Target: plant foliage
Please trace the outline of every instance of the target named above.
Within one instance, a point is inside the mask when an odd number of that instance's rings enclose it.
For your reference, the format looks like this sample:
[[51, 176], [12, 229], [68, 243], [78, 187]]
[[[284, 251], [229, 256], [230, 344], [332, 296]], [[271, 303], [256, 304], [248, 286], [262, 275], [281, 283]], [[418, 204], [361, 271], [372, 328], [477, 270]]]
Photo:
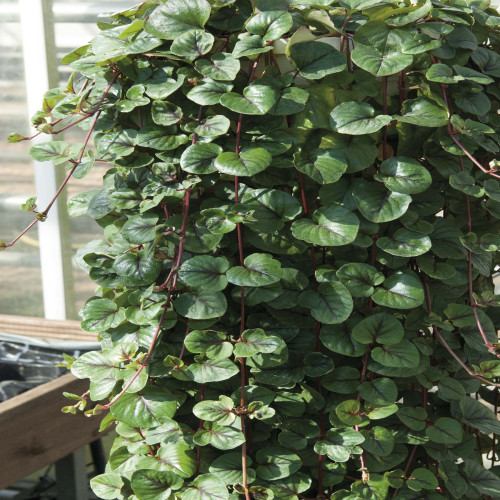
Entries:
[[[32, 146], [33, 159], [68, 165], [69, 176], [84, 177], [92, 167], [104, 170], [103, 187], [70, 200], [69, 215], [93, 217], [103, 228], [105, 237], [81, 247], [76, 258], [100, 288], [81, 311], [83, 329], [99, 333], [103, 351], [85, 354], [71, 364], [76, 377], [90, 379], [89, 399], [100, 403], [89, 414], [105, 413], [102, 428], [116, 424], [117, 434], [106, 473], [91, 480], [99, 498], [222, 500], [244, 496], [258, 500], [314, 498], [369, 499], [500, 498], [497, 433], [500, 301], [493, 284], [500, 245], [500, 175], [495, 158], [500, 148], [500, 15], [483, 0], [165, 0], [149, 0], [98, 23], [102, 34], [62, 59], [76, 71], [66, 87], [49, 91], [33, 123], [40, 133], [55, 134], [76, 123], [89, 132], [84, 145], [55, 141]], [[86, 149], [93, 132], [95, 149]]]

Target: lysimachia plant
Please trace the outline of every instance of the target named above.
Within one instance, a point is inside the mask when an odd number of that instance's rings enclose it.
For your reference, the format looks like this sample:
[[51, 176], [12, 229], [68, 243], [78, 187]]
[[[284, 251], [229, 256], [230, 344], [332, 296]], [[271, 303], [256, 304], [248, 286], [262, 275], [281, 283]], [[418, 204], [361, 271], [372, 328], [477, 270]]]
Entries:
[[[33, 123], [39, 133], [56, 134], [76, 124], [89, 132], [84, 144], [70, 145], [60, 140], [34, 145], [32, 158], [68, 166], [68, 177], [82, 178], [93, 168], [104, 170], [104, 185], [69, 201], [70, 216], [92, 216], [104, 230], [104, 237], [78, 250], [77, 260], [99, 287], [81, 311], [83, 330], [99, 333], [103, 351], [87, 353], [69, 365], [77, 377], [90, 379], [90, 390], [64, 411], [80, 411], [89, 400], [99, 403], [88, 414], [105, 414], [102, 427], [115, 426], [117, 432], [106, 473], [92, 479], [92, 489], [102, 499], [250, 500], [347, 499], [500, 498], [498, 405], [500, 301], [494, 286], [500, 243], [500, 168], [494, 156], [500, 151], [500, 15], [483, 0], [404, 0], [149, 0], [98, 23], [103, 33], [62, 60], [76, 71], [67, 86], [49, 91]], [[35, 199], [24, 206], [36, 214], [33, 224], [46, 218], [49, 208], [37, 213]]]

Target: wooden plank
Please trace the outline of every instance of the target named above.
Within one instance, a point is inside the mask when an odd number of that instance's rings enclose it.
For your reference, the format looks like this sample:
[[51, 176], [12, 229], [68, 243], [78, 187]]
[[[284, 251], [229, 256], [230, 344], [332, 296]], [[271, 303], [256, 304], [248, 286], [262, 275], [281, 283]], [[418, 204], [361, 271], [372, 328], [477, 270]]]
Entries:
[[0, 404], [0, 425], [2, 440], [0, 448], [0, 490], [22, 479], [28, 475], [64, 457], [101, 436], [98, 430], [102, 416], [88, 418], [82, 414], [74, 415], [61, 413], [61, 408], [69, 404], [67, 399], [62, 396], [62, 391], [78, 394], [84, 393], [88, 388], [88, 380], [79, 380], [69, 373], [61, 377], [10, 399]]
[[79, 321], [69, 320], [51, 320], [35, 317], [17, 316], [0, 314], [0, 332], [4, 333], [20, 335], [49, 340], [68, 341], [91, 342], [97, 341], [97, 334], [86, 332], [81, 329]]

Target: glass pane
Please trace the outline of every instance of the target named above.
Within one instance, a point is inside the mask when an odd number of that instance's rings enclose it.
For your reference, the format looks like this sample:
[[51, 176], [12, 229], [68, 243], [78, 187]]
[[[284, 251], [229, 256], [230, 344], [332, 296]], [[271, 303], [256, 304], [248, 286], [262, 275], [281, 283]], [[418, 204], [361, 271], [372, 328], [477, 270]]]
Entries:
[[[9, 0], [0, 0], [0, 110], [0, 179], [0, 239], [9, 242], [25, 227], [33, 220], [32, 214], [20, 211], [20, 204], [35, 193], [32, 164], [28, 156], [29, 142], [10, 144], [5, 139], [10, 132], [17, 132], [23, 135], [29, 134], [19, 17], [17, 1]], [[0, 253], [0, 273], [2, 277], [2, 284], [0, 288], [0, 313], [33, 316], [43, 316], [43, 305], [37, 231], [35, 227], [13, 247]]]

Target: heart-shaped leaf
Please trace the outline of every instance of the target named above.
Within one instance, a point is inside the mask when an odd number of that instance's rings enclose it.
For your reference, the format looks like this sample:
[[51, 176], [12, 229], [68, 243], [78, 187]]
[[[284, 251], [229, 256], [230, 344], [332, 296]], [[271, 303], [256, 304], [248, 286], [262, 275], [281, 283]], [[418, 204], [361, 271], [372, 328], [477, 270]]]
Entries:
[[270, 10], [263, 11], [265, 12], [260, 12], [250, 19], [246, 25], [246, 30], [250, 33], [261, 36], [263, 41], [267, 42], [279, 39], [280, 37], [291, 29], [293, 22], [291, 14], [287, 12], [279, 10], [274, 11]]
[[364, 381], [359, 387], [359, 393], [364, 400], [376, 405], [388, 405], [395, 402], [398, 397], [398, 392], [397, 387], [393, 380], [383, 377], [382, 378], [378, 378], [371, 381]]
[[440, 127], [446, 125], [448, 122], [448, 114], [445, 108], [439, 105], [434, 101], [427, 98], [418, 98], [404, 101], [400, 116], [397, 117], [399, 121], [425, 127]]
[[347, 160], [342, 152], [338, 150], [328, 149], [320, 149], [313, 152], [306, 157], [303, 155], [295, 155], [294, 162], [296, 167], [300, 172], [304, 173], [320, 184], [328, 184], [337, 182], [348, 168]]
[[237, 419], [236, 414], [232, 412], [234, 404], [231, 398], [221, 395], [218, 401], [212, 401], [206, 400], [196, 404], [193, 408], [193, 413], [199, 418], [206, 421], [217, 422], [218, 424], [223, 426], [232, 424]]
[[267, 336], [264, 330], [258, 328], [256, 329], [245, 330], [241, 335], [241, 342], [236, 343], [234, 350], [235, 355], [239, 357], [245, 357], [252, 356], [260, 352], [263, 353], [271, 353], [277, 350], [281, 344], [281, 340], [277, 337], [273, 336]]
[[355, 101], [350, 101], [341, 104], [334, 108], [330, 115], [330, 125], [333, 130], [342, 134], [359, 135], [370, 134], [379, 130], [390, 123], [392, 117], [388, 115], [381, 115], [375, 116], [375, 110], [369, 103], [359, 103]]
[[273, 447], [265, 447], [257, 451], [256, 457], [258, 464], [256, 471], [258, 476], [266, 481], [270, 481], [287, 477], [298, 471], [302, 464], [302, 462], [298, 455], [291, 452], [285, 448]]
[[311, 309], [311, 314], [317, 321], [327, 324], [336, 324], [344, 322], [349, 316], [353, 308], [352, 298], [346, 287], [339, 282], [334, 282], [330, 283], [320, 283], [317, 291], [303, 291], [299, 297], [299, 303], [304, 307]]
[[291, 44], [289, 50], [289, 57], [294, 66], [296, 67], [302, 76], [308, 79], [319, 79], [333, 73], [337, 73], [343, 70], [346, 66], [346, 59], [344, 55], [330, 45], [325, 43], [312, 41], [300, 42]]
[[404, 257], [415, 257], [423, 254], [429, 251], [432, 245], [429, 236], [403, 228], [399, 228], [392, 236], [378, 238], [377, 242], [377, 246], [386, 252], [392, 255]]
[[379, 305], [396, 309], [410, 309], [418, 307], [423, 304], [425, 297], [423, 286], [417, 276], [413, 273], [409, 271], [397, 271], [386, 279], [383, 284], [383, 288], [378, 288], [372, 296], [374, 302]]
[[173, 54], [191, 60], [204, 55], [211, 51], [215, 39], [214, 39], [213, 35], [203, 30], [193, 29], [183, 33], [174, 39], [170, 49]]
[[266, 169], [272, 163], [272, 157], [269, 152], [262, 148], [255, 148], [253, 149], [243, 150], [239, 153], [227, 152], [222, 153], [215, 159], [215, 166], [218, 171], [225, 174], [236, 176], [252, 176]]
[[220, 103], [227, 108], [234, 112], [249, 115], [264, 115], [275, 105], [277, 98], [275, 90], [269, 86], [255, 84], [247, 87], [243, 90], [243, 95], [232, 92], [224, 94], [220, 99]]
[[244, 262], [244, 266], [237, 266], [233, 267], [227, 271], [226, 275], [229, 282], [239, 286], [259, 287], [268, 285], [279, 282], [283, 273], [280, 262], [272, 258], [266, 254], [254, 253], [245, 258]]
[[166, 471], [142, 470], [137, 470], [132, 474], [131, 483], [132, 488], [136, 496], [145, 500], [167, 500], [171, 495], [173, 490], [177, 490], [181, 488], [184, 480], [172, 472]]
[[184, 262], [178, 271], [178, 275], [181, 280], [189, 286], [200, 287], [206, 290], [221, 291], [227, 286], [227, 280], [224, 273], [229, 269], [230, 265], [228, 260], [223, 257], [215, 257], [208, 255], [200, 255], [191, 258]]
[[378, 272], [375, 268], [367, 264], [361, 263], [348, 263], [339, 268], [336, 274], [339, 280], [346, 286], [353, 297], [370, 297], [374, 291], [374, 287], [380, 284], [384, 281], [385, 277], [382, 273]]
[[186, 348], [189, 352], [198, 354], [201, 353], [205, 354], [208, 358], [217, 359], [228, 358], [233, 352], [232, 344], [227, 341], [227, 336], [225, 333], [211, 330], [193, 330], [185, 337], [184, 344]]
[[229, 497], [229, 493], [223, 480], [214, 474], [202, 474], [195, 479], [192, 484], [191, 487], [184, 490], [181, 495], [181, 500], [227, 500]]
[[240, 69], [240, 61], [229, 54], [221, 52], [214, 53], [209, 61], [205, 58], [197, 60], [195, 64], [196, 69], [205, 77], [221, 81], [231, 81], [235, 79]]
[[222, 153], [222, 149], [219, 145], [211, 143], [196, 143], [185, 149], [180, 160], [181, 169], [187, 172], [200, 175], [201, 174], [209, 174], [217, 171], [215, 164], [215, 159]]
[[186, 293], [179, 296], [174, 302], [175, 310], [181, 315], [190, 319], [207, 319], [220, 317], [224, 314], [227, 308], [227, 302], [224, 294], [219, 291], [201, 291], [194, 293]]
[[322, 246], [339, 246], [346, 245], [354, 241], [357, 235], [359, 227], [359, 220], [356, 215], [343, 207], [336, 205], [330, 205], [318, 209], [313, 213], [312, 219], [299, 219], [292, 224], [292, 232], [295, 237], [306, 242]]
[[156, 124], [165, 126], [177, 124], [181, 120], [183, 116], [182, 110], [174, 104], [170, 103], [166, 101], [155, 100], [152, 105], [152, 116], [153, 120]]
[[360, 182], [354, 189], [352, 194], [357, 207], [363, 216], [369, 220], [376, 223], [387, 222], [394, 220], [402, 216], [407, 210], [412, 200], [410, 196], [406, 194], [388, 191], [384, 186], [376, 183]]
[[374, 360], [387, 367], [402, 368], [412, 368], [418, 366], [420, 359], [419, 353], [414, 344], [407, 340], [403, 340], [397, 344], [385, 345], [382, 347], [377, 347], [372, 350], [371, 355]]
[[376, 342], [381, 344], [390, 345], [398, 344], [403, 340], [404, 334], [404, 329], [401, 323], [392, 315], [385, 313], [379, 313], [363, 319], [353, 328], [352, 333], [354, 339], [363, 344], [371, 344]]
[[414, 194], [423, 192], [429, 188], [432, 182], [431, 176], [428, 170], [416, 160], [405, 157], [392, 157], [382, 162], [380, 166], [380, 173], [376, 178], [384, 183], [389, 190], [396, 192], [407, 194]]
[[201, 384], [205, 383], [222, 381], [230, 378], [239, 372], [239, 368], [232, 362], [228, 359], [210, 359], [205, 361], [191, 364], [188, 368], [187, 373], [189, 377], [197, 383]]
[[145, 30], [150, 33], [159, 38], [170, 40], [174, 40], [184, 33], [191, 30], [202, 29], [210, 16], [210, 4], [205, 0], [169, 0], [168, 2], [157, 7], [148, 18], [144, 26]]

